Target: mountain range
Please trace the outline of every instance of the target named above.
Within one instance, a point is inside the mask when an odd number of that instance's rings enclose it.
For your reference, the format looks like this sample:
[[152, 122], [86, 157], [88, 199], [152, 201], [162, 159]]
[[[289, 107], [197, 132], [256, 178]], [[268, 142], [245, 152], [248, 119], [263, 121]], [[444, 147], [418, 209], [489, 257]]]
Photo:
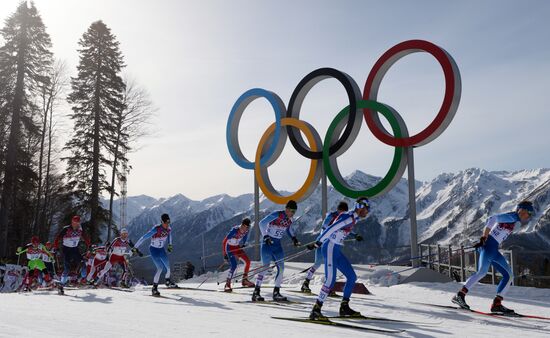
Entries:
[[[514, 210], [516, 204], [525, 198], [533, 201], [537, 212], [532, 221], [511, 236], [502, 247], [535, 250], [550, 250], [550, 169], [521, 170], [512, 172], [500, 171], [488, 171], [477, 168], [471, 168], [455, 173], [443, 173], [428, 182], [416, 182], [416, 191], [418, 234], [418, 243], [449, 245], [470, 245], [477, 241], [488, 217], [493, 214]], [[172, 262], [190, 261], [199, 266], [215, 267], [222, 262], [221, 243], [226, 233], [244, 217], [253, 218], [253, 194], [245, 194], [234, 197], [224, 194], [213, 196], [200, 201], [192, 200], [180, 194], [168, 198], [156, 199], [145, 195], [128, 197], [128, 213], [130, 237], [135, 241], [153, 225], [158, 224], [162, 213], [169, 213], [172, 222], [174, 251], [171, 255]], [[371, 199], [371, 212], [368, 218], [356, 225], [355, 230], [366, 239], [361, 242], [346, 243], [345, 251], [353, 263], [374, 263], [407, 256], [410, 251], [410, 225], [408, 213], [408, 187], [406, 178], [401, 180], [388, 194]], [[294, 225], [299, 238], [304, 243], [315, 240], [321, 221], [321, 191], [319, 186], [309, 199], [300, 203], [295, 218]], [[363, 188], [375, 185], [381, 178], [356, 171], [346, 177], [348, 183], [355, 188]], [[330, 210], [334, 209], [340, 200], [346, 200], [351, 207], [354, 202], [328, 186], [328, 205]], [[261, 217], [274, 210], [283, 209], [261, 195], [260, 200]], [[144, 259], [134, 259], [136, 268], [151, 268], [151, 263]], [[289, 253], [295, 251], [287, 238], [283, 243]], [[249, 244], [254, 244], [256, 227], [252, 227]], [[312, 253], [301, 257], [303, 261], [313, 260]], [[115, 215], [119, 214], [119, 203], [115, 203]], [[256, 249], [248, 249], [254, 259]], [[205, 262], [201, 262], [201, 256], [210, 256]]]

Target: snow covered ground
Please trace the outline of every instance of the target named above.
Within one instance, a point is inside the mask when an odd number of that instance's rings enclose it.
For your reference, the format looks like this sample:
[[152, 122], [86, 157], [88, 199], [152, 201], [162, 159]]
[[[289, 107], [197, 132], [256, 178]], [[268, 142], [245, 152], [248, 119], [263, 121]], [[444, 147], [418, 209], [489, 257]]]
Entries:
[[[0, 294], [0, 337], [185, 337], [339, 337], [360, 336], [379, 337], [383, 334], [272, 319], [271, 316], [306, 317], [315, 300], [315, 296], [309, 296], [289, 291], [299, 289], [299, 278], [290, 278], [282, 292], [292, 300], [307, 303], [286, 305], [235, 303], [250, 300], [252, 289], [235, 289], [232, 294], [199, 290], [160, 290], [165, 298], [151, 298], [149, 288], [138, 286], [133, 293], [107, 289], [92, 289], [66, 290], [66, 296], [58, 296], [54, 291], [40, 291], [32, 293], [22, 293]], [[389, 280], [380, 278], [384, 272], [361, 277], [373, 295], [353, 295], [350, 306], [366, 315], [411, 321], [411, 323], [354, 322], [355, 325], [405, 330], [395, 336], [404, 337], [439, 337], [443, 336], [476, 337], [549, 337], [550, 321], [527, 319], [505, 319], [415, 304], [414, 302], [426, 302], [451, 306], [449, 299], [459, 287], [459, 283], [418, 283], [387, 286]], [[504, 304], [520, 313], [544, 316], [550, 316], [550, 289], [512, 287]], [[495, 286], [479, 284], [466, 298], [473, 308], [488, 312], [495, 290]], [[337, 315], [339, 299], [328, 298], [323, 310], [326, 315]], [[213, 274], [199, 289], [216, 290], [223, 288], [215, 282], [218, 275]], [[204, 276], [179, 285], [195, 288]], [[319, 290], [322, 277], [319, 273], [312, 288], [315, 293]], [[266, 286], [262, 291], [263, 296], [269, 296], [272, 290]]]

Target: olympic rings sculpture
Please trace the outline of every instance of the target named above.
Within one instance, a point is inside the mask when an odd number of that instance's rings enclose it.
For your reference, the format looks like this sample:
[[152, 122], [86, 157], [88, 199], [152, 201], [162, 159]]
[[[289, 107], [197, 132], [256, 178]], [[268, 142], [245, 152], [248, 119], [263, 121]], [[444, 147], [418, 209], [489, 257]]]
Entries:
[[[256, 179], [260, 188], [266, 197], [275, 203], [284, 204], [290, 199], [301, 201], [310, 196], [318, 185], [324, 168], [327, 177], [335, 189], [347, 197], [356, 198], [360, 196], [376, 197], [392, 189], [399, 182], [407, 166], [406, 151], [407, 147], [417, 147], [425, 145], [437, 138], [449, 125], [457, 111], [461, 95], [461, 81], [459, 69], [451, 56], [443, 49], [430, 42], [422, 40], [410, 40], [398, 44], [386, 51], [377, 61], [368, 75], [362, 95], [356, 82], [347, 74], [332, 68], [320, 68], [308, 74], [300, 81], [292, 94], [287, 109], [279, 96], [271, 91], [259, 88], [251, 89], [242, 94], [234, 104], [229, 115], [226, 130], [226, 140], [230, 155], [237, 165], [245, 169], [254, 170]], [[393, 64], [405, 56], [417, 52], [428, 52], [441, 64], [445, 79], [445, 92], [442, 104], [435, 118], [425, 129], [414, 135], [409, 136], [406, 125], [398, 112], [389, 105], [377, 101], [378, 91], [384, 76]], [[337, 163], [337, 158], [349, 149], [355, 140], [362, 124], [362, 118], [376, 138], [386, 144], [394, 147], [393, 159], [387, 174], [374, 186], [364, 190], [356, 190], [347, 183], [340, 172]], [[348, 105], [339, 112], [331, 123], [323, 141], [312, 125], [299, 119], [302, 104], [309, 91], [318, 83], [328, 78], [333, 78], [340, 82], [345, 89], [348, 99]], [[288, 136], [295, 149], [303, 156], [311, 161], [307, 178], [301, 188], [291, 195], [283, 196], [272, 185], [267, 170], [280, 156], [284, 148]], [[253, 162], [246, 159], [241, 150], [238, 140], [238, 127], [243, 114], [249, 104], [259, 98], [266, 99], [272, 106], [276, 121], [269, 126], [260, 139]], [[381, 122], [379, 114], [385, 117], [391, 127], [392, 132], [387, 131]], [[306, 136], [306, 143], [300, 131]]]

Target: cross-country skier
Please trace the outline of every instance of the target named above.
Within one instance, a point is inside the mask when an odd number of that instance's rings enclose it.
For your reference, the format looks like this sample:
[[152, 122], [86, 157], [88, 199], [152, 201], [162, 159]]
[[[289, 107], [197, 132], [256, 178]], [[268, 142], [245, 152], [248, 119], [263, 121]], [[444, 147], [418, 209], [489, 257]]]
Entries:
[[[323, 262], [323, 256], [321, 248], [317, 248], [315, 251], [315, 258], [314, 265], [307, 271], [307, 275], [301, 287], [301, 291], [305, 293], [311, 293], [311, 290], [309, 286], [310, 281], [313, 277], [314, 274]], [[322, 224], [320, 233], [321, 233], [336, 220], [339, 215], [343, 212], [349, 211], [348, 205], [345, 201], [341, 201], [337, 206], [337, 210], [330, 213], [326, 216]], [[357, 241], [361, 241], [363, 239], [362, 236], [356, 234], [350, 233], [350, 236], [354, 236]]]
[[470, 277], [460, 291], [452, 298], [452, 302], [465, 309], [470, 309], [469, 305], [465, 302], [465, 297], [469, 290], [480, 280], [485, 277], [491, 264], [502, 274], [502, 278], [497, 287], [497, 294], [493, 301], [491, 308], [491, 312], [496, 313], [509, 314], [515, 312], [507, 308], [502, 305], [503, 298], [513, 280], [512, 272], [505, 258], [499, 251], [499, 246], [514, 230], [517, 223], [519, 222], [520, 226], [526, 225], [535, 213], [532, 202], [528, 201], [522, 201], [516, 207], [516, 211], [491, 216], [487, 221], [480, 242], [474, 246], [479, 250], [479, 258], [478, 271]]
[[82, 274], [84, 274], [84, 284], [86, 281], [86, 277], [89, 273], [93, 264], [94, 258], [94, 256], [93, 249], [95, 245], [92, 245], [89, 250], [86, 251], [83, 255], [83, 263], [84, 267], [82, 270]]
[[48, 283], [50, 282], [51, 278], [42, 259], [46, 253], [45, 248], [40, 242], [39, 238], [37, 236], [33, 236], [30, 243], [26, 245], [25, 249], [19, 247], [17, 250], [17, 256], [26, 253], [28, 261], [28, 271], [25, 276], [23, 284], [25, 285], [24, 291], [30, 291], [32, 285], [35, 280], [38, 281], [42, 273], [45, 282]]
[[45, 252], [42, 258], [48, 272], [52, 277], [56, 275], [56, 272], [54, 267], [55, 257], [52, 252], [52, 245], [50, 241], [46, 242], [44, 246]]
[[158, 284], [163, 268], [167, 271], [165, 275], [166, 286], [170, 288], [177, 287], [177, 285], [170, 280], [170, 266], [166, 251], [163, 249], [168, 241], [167, 249], [168, 253], [173, 251], [170, 221], [169, 214], [162, 214], [161, 219], [162, 223], [160, 225], [156, 225], [139, 239], [132, 251], [136, 254], [138, 248], [146, 239], [151, 238], [150, 251], [151, 257], [157, 269], [153, 282], [152, 295], [155, 296], [160, 296], [160, 292], [158, 290]]
[[70, 270], [78, 267], [83, 260], [78, 247], [81, 240], [85, 241], [86, 247], [90, 247], [90, 241], [84, 233], [80, 223], [80, 216], [76, 215], [72, 217], [71, 224], [64, 227], [55, 238], [54, 245], [56, 251], [59, 247], [59, 242], [62, 241], [62, 249], [64, 268], [61, 281], [58, 286], [60, 294], [63, 294], [63, 287], [67, 282]]
[[92, 284], [96, 277], [99, 273], [104, 267], [107, 262], [107, 249], [104, 245], [100, 244], [96, 244], [91, 247], [91, 261], [90, 268], [88, 272], [86, 277], [86, 281], [88, 284]]
[[[127, 263], [125, 256], [128, 252], [128, 248], [134, 249], [134, 245], [128, 237], [128, 232], [126, 228], [122, 228], [120, 232], [120, 236], [115, 238], [108, 248], [108, 260], [101, 272], [99, 274], [94, 283], [97, 284], [110, 269], [117, 264], [121, 266], [124, 271], [121, 280], [121, 284], [123, 287], [127, 287], [126, 280], [126, 276], [128, 268]], [[135, 251], [140, 257], [144, 255], [140, 251], [136, 249]]]
[[[284, 253], [281, 244], [281, 239], [285, 233], [292, 239], [294, 246], [300, 246], [301, 244], [295, 235], [292, 226], [292, 217], [295, 213], [297, 209], [297, 203], [291, 199], [286, 205], [285, 210], [276, 211], [270, 214], [260, 221], [259, 226], [263, 237], [263, 241], [261, 245], [261, 257], [263, 266], [268, 266], [273, 260], [276, 264], [277, 268], [277, 273], [275, 281], [275, 286], [273, 290], [273, 300], [278, 301], [285, 301], [288, 299], [280, 294], [280, 287], [282, 282], [284, 269]], [[266, 270], [264, 269], [258, 274], [254, 291], [252, 297], [252, 301], [262, 301], [265, 299], [260, 295], [261, 287]]]
[[242, 249], [246, 246], [248, 236], [251, 222], [249, 218], [244, 218], [242, 221], [240, 226], [233, 227], [229, 233], [225, 237], [223, 241], [223, 251], [224, 257], [230, 264], [230, 268], [228, 272], [227, 280], [223, 291], [232, 292], [231, 281], [238, 264], [238, 260], [242, 260], [245, 264], [244, 271], [242, 278], [242, 286], [247, 287], [254, 287], [254, 284], [248, 280], [248, 274], [250, 267], [250, 260], [246, 254]]
[[337, 270], [339, 270], [346, 276], [346, 282], [344, 289], [343, 296], [339, 311], [340, 316], [356, 316], [361, 314], [349, 308], [349, 301], [357, 276], [351, 264], [341, 251], [344, 245], [344, 241], [351, 233], [354, 225], [361, 219], [367, 217], [370, 209], [370, 205], [367, 197], [361, 197], [356, 200], [355, 205], [353, 210], [341, 213], [336, 220], [319, 235], [315, 244], [309, 245], [307, 249], [322, 248], [325, 265], [325, 274], [326, 280], [320, 292], [317, 300], [310, 314], [310, 319], [315, 320], [321, 320], [325, 318], [320, 311], [324, 302], [334, 286], [336, 279]]

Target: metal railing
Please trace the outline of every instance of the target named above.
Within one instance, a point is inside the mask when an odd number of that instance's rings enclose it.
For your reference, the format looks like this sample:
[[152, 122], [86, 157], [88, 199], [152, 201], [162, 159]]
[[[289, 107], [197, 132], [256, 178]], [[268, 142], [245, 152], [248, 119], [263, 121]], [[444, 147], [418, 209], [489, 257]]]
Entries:
[[[419, 244], [420, 264], [442, 273], [448, 274], [449, 277], [458, 281], [465, 282], [467, 278], [478, 270], [478, 252], [472, 248], [466, 248], [462, 246], [454, 248], [450, 245]], [[550, 287], [550, 251], [513, 250], [500, 250], [508, 262], [511, 268], [513, 276], [512, 281], [513, 285], [533, 286], [542, 287]], [[486, 276], [482, 281], [494, 284], [498, 282], [502, 276], [492, 265]], [[537, 268], [536, 257], [542, 263]]]
[[[464, 245], [454, 249], [451, 245], [443, 245], [419, 244], [419, 255], [422, 257], [421, 264], [441, 273], [446, 273], [452, 279], [463, 282], [472, 274], [478, 271], [478, 252], [471, 248], [465, 249]], [[513, 275], [518, 276], [515, 269], [516, 265], [514, 261], [514, 250], [501, 250], [501, 252], [506, 258], [512, 268]], [[487, 274], [490, 279], [492, 284], [496, 283], [498, 278], [502, 278], [502, 275], [496, 271], [492, 264]], [[457, 274], [459, 278], [456, 278]]]

